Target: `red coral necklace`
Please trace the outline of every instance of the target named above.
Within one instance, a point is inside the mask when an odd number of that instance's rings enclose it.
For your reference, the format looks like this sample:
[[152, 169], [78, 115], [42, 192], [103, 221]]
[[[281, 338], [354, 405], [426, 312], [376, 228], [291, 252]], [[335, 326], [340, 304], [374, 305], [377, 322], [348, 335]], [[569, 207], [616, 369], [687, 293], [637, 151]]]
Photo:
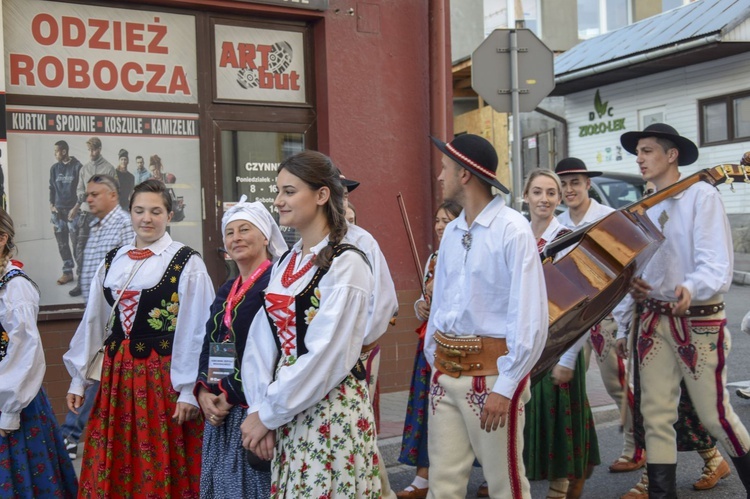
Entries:
[[299, 279], [313, 267], [315, 258], [311, 258], [308, 263], [303, 266], [299, 271], [293, 274], [292, 272], [296, 263], [297, 253], [293, 252], [289, 262], [281, 278], [281, 282], [284, 287], [288, 287]]

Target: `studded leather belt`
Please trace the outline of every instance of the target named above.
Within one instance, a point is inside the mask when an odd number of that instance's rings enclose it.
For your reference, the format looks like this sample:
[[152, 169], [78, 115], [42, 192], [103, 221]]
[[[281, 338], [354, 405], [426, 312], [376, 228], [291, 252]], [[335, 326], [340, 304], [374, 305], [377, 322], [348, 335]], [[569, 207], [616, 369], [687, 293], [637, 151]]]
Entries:
[[[684, 315], [687, 317], [703, 317], [713, 315], [725, 309], [725, 302], [717, 302], [719, 303], [690, 306]], [[674, 316], [673, 311], [674, 302], [666, 302], [648, 298], [643, 302], [644, 306], [657, 313], [670, 316]]]
[[437, 331], [434, 338], [437, 345], [436, 352], [435, 367], [442, 373], [455, 378], [462, 376], [489, 376], [498, 374], [497, 363], [498, 358], [508, 353], [507, 345], [505, 338], [498, 338], [471, 336], [456, 336]]

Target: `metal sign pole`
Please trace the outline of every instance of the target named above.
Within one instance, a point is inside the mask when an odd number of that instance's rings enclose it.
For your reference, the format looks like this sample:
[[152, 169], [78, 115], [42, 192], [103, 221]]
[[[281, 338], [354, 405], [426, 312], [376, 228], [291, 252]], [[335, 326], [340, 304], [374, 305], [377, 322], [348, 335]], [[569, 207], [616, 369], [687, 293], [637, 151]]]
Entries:
[[513, 119], [512, 173], [512, 181], [511, 204], [513, 208], [520, 212], [522, 207], [522, 176], [523, 171], [521, 158], [522, 144], [520, 115], [518, 57], [518, 51], [519, 53], [517, 30], [513, 29], [509, 31], [510, 41], [511, 83], [512, 94], [511, 105], [512, 103], [511, 111]]

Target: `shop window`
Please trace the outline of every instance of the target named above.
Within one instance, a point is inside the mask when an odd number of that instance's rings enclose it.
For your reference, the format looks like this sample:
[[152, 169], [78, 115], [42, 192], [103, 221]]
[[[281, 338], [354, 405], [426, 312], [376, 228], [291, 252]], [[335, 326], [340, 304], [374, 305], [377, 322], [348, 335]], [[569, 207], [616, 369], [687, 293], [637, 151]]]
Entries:
[[[224, 198], [224, 210], [228, 209], [243, 194], [247, 196], [249, 202], [258, 201], [265, 205], [278, 223], [278, 208], [273, 204], [277, 193], [276, 182], [278, 166], [283, 160], [305, 149], [305, 138], [303, 133], [229, 130], [221, 130], [222, 156], [222, 175]], [[282, 231], [289, 245], [294, 244], [298, 238], [296, 231], [282, 226]]]
[[738, 93], [706, 99], [699, 101], [700, 145], [712, 145], [750, 140], [750, 91], [747, 92]]

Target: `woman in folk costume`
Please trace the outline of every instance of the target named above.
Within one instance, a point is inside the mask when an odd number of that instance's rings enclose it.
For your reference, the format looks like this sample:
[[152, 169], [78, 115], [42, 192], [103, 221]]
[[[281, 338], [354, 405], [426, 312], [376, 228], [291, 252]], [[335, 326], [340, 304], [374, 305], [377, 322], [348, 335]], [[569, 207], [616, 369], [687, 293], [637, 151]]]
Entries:
[[359, 359], [365, 332], [369, 299], [375, 282], [368, 261], [357, 248], [341, 243], [347, 229], [343, 205], [343, 188], [337, 170], [327, 156], [307, 150], [289, 158], [280, 164], [277, 180], [278, 193], [275, 204], [279, 212], [279, 224], [297, 229], [302, 238], [275, 267], [265, 294], [264, 306], [252, 323], [242, 363], [242, 374], [249, 415], [242, 425], [243, 445], [262, 459], [273, 459], [271, 498], [328, 497], [378, 498], [381, 494], [374, 421], [363, 368]]
[[193, 393], [208, 313], [214, 297], [213, 287], [202, 259], [194, 250], [172, 239], [165, 229], [172, 216], [172, 201], [163, 182], [151, 179], [136, 186], [130, 201], [132, 225], [136, 235], [134, 243], [110, 251], [96, 273], [83, 319], [71, 342], [70, 348], [63, 358], [72, 380], [67, 399], [69, 408], [75, 412], [82, 405], [88, 365], [103, 344], [105, 349], [100, 388], [89, 421], [80, 480], [80, 497], [198, 497], [203, 426], [198, 405]]
[[[549, 479], [548, 498], [577, 498], [581, 496], [585, 480], [600, 462], [597, 437], [593, 418], [587, 397], [585, 383], [586, 367], [581, 347], [585, 338], [573, 346], [544, 378], [532, 386], [530, 402], [526, 405], [526, 423], [524, 429], [524, 459], [527, 477], [531, 480]], [[548, 170], [535, 170], [529, 175], [523, 191], [524, 201], [528, 204], [533, 232], [541, 252], [549, 242], [570, 231], [560, 224], [554, 216], [555, 208], [561, 203], [562, 191], [560, 181], [556, 174]]]
[[23, 264], [10, 258], [15, 248], [13, 222], [6, 212], [0, 208], [0, 447], [0, 497], [31, 499], [39, 497], [74, 498], [77, 493], [77, 479], [54, 414], [42, 385], [46, 367], [40, 335], [36, 324], [39, 305], [39, 290], [22, 270]]
[[248, 203], [244, 194], [238, 203], [227, 210], [222, 219], [222, 230], [225, 248], [239, 269], [239, 277], [229, 280], [219, 288], [207, 322], [195, 392], [205, 418], [201, 476], [201, 498], [222, 498], [239, 497], [264, 499], [270, 496], [270, 471], [256, 470], [248, 462], [246, 451], [242, 448], [240, 425], [247, 415], [247, 403], [243, 392], [240, 364], [245, 348], [249, 327], [263, 303], [263, 292], [268, 285], [273, 260], [277, 260], [288, 250], [282, 234], [268, 210], [259, 202]]
[[[411, 484], [396, 494], [399, 499], [425, 499], [428, 491], [429, 462], [427, 448], [427, 438], [429, 398], [430, 366], [423, 354], [424, 336], [429, 315], [435, 264], [439, 253], [435, 251], [429, 256], [424, 275], [424, 293], [415, 304], [415, 313], [418, 318], [424, 321], [416, 331], [419, 335], [405, 419], [401, 450], [398, 461], [405, 465], [416, 466], [416, 475]], [[438, 244], [442, 238], [444, 227], [461, 213], [461, 206], [453, 201], [444, 201], [436, 211], [434, 227]]]

